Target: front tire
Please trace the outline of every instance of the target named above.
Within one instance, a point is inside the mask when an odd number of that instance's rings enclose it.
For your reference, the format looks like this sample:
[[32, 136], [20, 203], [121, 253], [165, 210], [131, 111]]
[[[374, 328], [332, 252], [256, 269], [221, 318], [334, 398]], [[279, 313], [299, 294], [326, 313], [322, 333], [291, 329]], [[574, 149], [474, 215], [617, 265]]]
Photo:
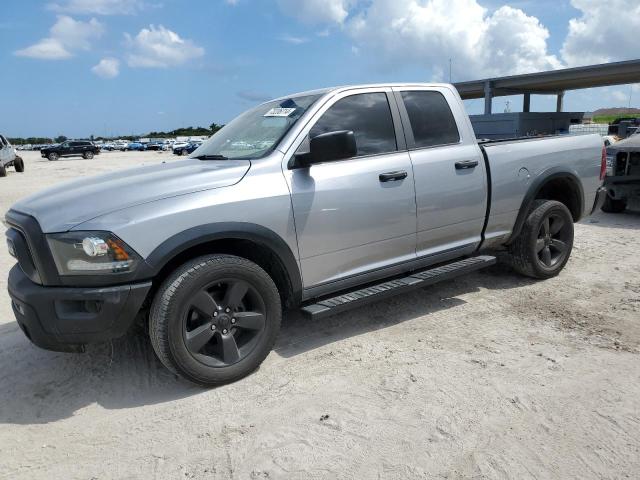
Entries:
[[92, 152], [86, 152], [83, 154], [83, 158], [88, 160], [93, 159], [94, 155], [94, 153]]
[[22, 158], [17, 156], [13, 162], [14, 166], [16, 172], [20, 173], [24, 172], [24, 162]]
[[613, 199], [607, 194], [604, 202], [601, 208], [603, 212], [610, 213], [621, 213], [627, 208], [627, 204], [626, 200], [620, 199]]
[[189, 152], [185, 149], [186, 150], [182, 150], [180, 154], [181, 156], [185, 156], [189, 155]]
[[566, 264], [570, 256], [573, 244], [574, 232], [572, 215], [565, 205], [558, 201], [536, 200], [519, 235], [510, 246], [510, 257], [513, 268], [519, 273], [533, 278], [544, 279], [553, 277], [559, 274]]
[[243, 258], [229, 255], [207, 255], [188, 262], [177, 269], [162, 285], [156, 294], [151, 307], [149, 327], [151, 342], [160, 361], [170, 370], [195, 383], [205, 386], [219, 385], [237, 380], [252, 372], [261, 364], [273, 347], [280, 327], [282, 312], [279, 293], [271, 277], [256, 264]]
[[49, 161], [57, 161], [59, 157], [60, 156], [56, 153], [49, 153], [47, 157]]
[[7, 173], [6, 172], [6, 167], [0, 164], [0, 177], [6, 177]]

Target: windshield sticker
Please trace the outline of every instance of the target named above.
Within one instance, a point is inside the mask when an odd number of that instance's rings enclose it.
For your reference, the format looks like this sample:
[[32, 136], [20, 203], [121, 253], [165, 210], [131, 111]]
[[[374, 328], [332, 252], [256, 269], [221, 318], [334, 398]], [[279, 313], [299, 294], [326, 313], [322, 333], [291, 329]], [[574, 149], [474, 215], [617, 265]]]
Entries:
[[264, 117], [287, 117], [291, 115], [296, 109], [297, 108], [283, 108], [277, 107], [271, 109], [264, 114]]

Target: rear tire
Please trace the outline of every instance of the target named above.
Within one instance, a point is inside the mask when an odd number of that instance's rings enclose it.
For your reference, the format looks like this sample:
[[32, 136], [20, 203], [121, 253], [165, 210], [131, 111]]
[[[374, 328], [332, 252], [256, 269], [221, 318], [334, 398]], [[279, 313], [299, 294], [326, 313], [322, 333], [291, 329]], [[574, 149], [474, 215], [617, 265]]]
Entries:
[[186, 149], [181, 151], [181, 156], [185, 156], [189, 155], [189, 153]]
[[0, 177], [6, 177], [6, 175], [7, 175], [5, 166], [4, 166], [0, 164]]
[[20, 173], [24, 172], [24, 162], [22, 158], [17, 156], [13, 162], [16, 172]]
[[574, 232], [572, 215], [566, 206], [559, 201], [536, 200], [526, 220], [520, 233], [510, 246], [510, 262], [513, 268], [520, 274], [531, 277], [541, 279], [551, 278], [559, 274], [566, 264], [570, 256], [573, 244]]
[[622, 213], [626, 209], [627, 205], [626, 200], [617, 199], [613, 199], [608, 195], [607, 195], [603, 204], [601, 208], [603, 212], [610, 213]]
[[59, 155], [56, 153], [49, 153], [47, 157], [49, 161], [57, 161], [59, 159]]
[[149, 326], [149, 333], [153, 347], [160, 361], [170, 370], [195, 383], [205, 386], [213, 386], [238, 380], [255, 370], [271, 351], [279, 331], [282, 313], [279, 293], [273, 280], [261, 267], [246, 259], [229, 255], [207, 255], [185, 263], [166, 279], [156, 294], [151, 306]]

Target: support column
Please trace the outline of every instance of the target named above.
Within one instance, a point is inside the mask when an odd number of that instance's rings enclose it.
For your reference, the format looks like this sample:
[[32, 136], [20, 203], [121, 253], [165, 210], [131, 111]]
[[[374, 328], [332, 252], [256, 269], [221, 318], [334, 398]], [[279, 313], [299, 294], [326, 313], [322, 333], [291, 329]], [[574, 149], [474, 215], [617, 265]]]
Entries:
[[525, 93], [523, 97], [523, 112], [530, 112], [530, 104], [531, 96], [529, 93]]
[[487, 81], [484, 83], [485, 105], [484, 110], [484, 114], [487, 115], [492, 113], [492, 105], [493, 91], [492, 87], [491, 82]]
[[556, 112], [562, 112], [563, 110], [563, 105], [564, 93], [566, 92], [561, 92], [557, 94]]

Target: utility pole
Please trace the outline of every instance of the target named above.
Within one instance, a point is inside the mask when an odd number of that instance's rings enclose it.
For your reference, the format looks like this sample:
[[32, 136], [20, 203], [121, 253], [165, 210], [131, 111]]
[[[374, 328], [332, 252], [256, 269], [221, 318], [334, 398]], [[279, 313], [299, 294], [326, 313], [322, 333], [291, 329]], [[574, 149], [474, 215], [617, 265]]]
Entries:
[[452, 60], [453, 59], [449, 58], [449, 83], [452, 83]]

